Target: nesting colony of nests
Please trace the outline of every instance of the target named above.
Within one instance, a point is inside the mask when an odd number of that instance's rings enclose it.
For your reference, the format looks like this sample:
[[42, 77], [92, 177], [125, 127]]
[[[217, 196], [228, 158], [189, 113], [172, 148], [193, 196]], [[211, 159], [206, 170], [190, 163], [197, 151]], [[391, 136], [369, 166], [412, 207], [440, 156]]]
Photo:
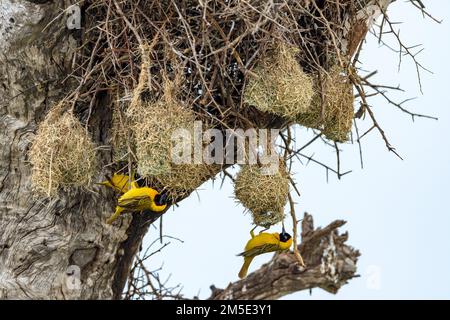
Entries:
[[72, 187], [85, 187], [89, 185], [93, 178], [97, 168], [97, 162], [95, 145], [91, 140], [86, 131], [71, 111], [67, 111], [67, 106], [61, 103], [52, 108], [44, 120], [40, 124], [30, 150], [29, 156], [32, 167], [31, 179], [34, 190], [49, 196], [56, 196], [59, 189], [67, 190]]
[[256, 165], [243, 165], [235, 180], [235, 197], [244, 207], [250, 211], [253, 217], [253, 221], [257, 226], [269, 227], [283, 220], [284, 216], [284, 208], [288, 200], [289, 186], [289, 179], [284, 164], [280, 164], [280, 169], [273, 172], [266, 172], [264, 167]]
[[321, 130], [325, 137], [336, 142], [343, 142], [348, 141], [352, 126], [352, 120], [354, 116], [354, 101], [353, 86], [345, 72], [338, 66], [333, 66], [328, 73], [321, 72], [319, 75], [315, 84], [316, 88], [316, 93], [313, 97], [310, 110], [297, 116], [296, 122], [304, 126]]
[[[77, 62], [82, 73], [78, 78], [86, 78], [85, 89], [89, 88], [83, 99], [92, 98], [93, 87], [110, 88], [113, 93], [125, 97], [134, 90], [139, 73], [141, 47], [143, 43], [153, 44], [150, 49], [151, 61], [151, 74], [150, 85], [155, 97], [160, 97], [164, 88], [164, 73], [173, 79], [175, 73], [181, 70], [184, 82], [176, 89], [185, 106], [195, 111], [196, 117], [201, 120], [212, 121], [215, 128], [282, 127], [286, 122], [297, 118], [298, 113], [304, 113], [308, 110], [313, 92], [311, 78], [316, 70], [328, 70], [338, 56], [347, 56], [347, 49], [333, 41], [337, 35], [347, 34], [349, 25], [358, 9], [358, 1], [249, 1], [231, 1], [211, 0], [206, 3], [195, 1], [159, 1], [153, 0], [144, 2], [122, 1], [112, 6], [108, 0], [87, 0], [85, 6], [85, 43]], [[99, 52], [94, 63], [89, 63], [94, 49]], [[180, 69], [173, 65], [174, 56], [177, 63]], [[82, 69], [86, 65], [91, 67]]]
[[[320, 90], [327, 110], [333, 109], [329, 105], [349, 105], [344, 102], [330, 103], [335, 95], [343, 101], [349, 96], [337, 94], [339, 86], [331, 86], [331, 81], [314, 88], [314, 76], [317, 70], [329, 70], [339, 56], [345, 59], [352, 55], [336, 37], [350, 33], [348, 28], [360, 8], [357, 1], [236, 1], [160, 1], [152, 0], [141, 2], [126, 0], [112, 3], [107, 0], [87, 0], [84, 5], [84, 35], [80, 53], [76, 57], [74, 79], [85, 79], [80, 84], [77, 105], [85, 104], [94, 105], [101, 93], [120, 97], [120, 112], [113, 114], [113, 135], [112, 144], [115, 151], [114, 160], [119, 167], [125, 162], [151, 183], [177, 194], [187, 194], [221, 170], [213, 166], [190, 164], [174, 165], [171, 161], [171, 130], [186, 126], [195, 118], [223, 132], [227, 129], [267, 128], [284, 129], [295, 120], [302, 124], [322, 129], [327, 137], [342, 141], [349, 123], [341, 120], [348, 114], [346, 107], [336, 109], [340, 112], [331, 112], [324, 118], [317, 116], [316, 90]], [[130, 103], [126, 102], [130, 92], [134, 92]], [[90, 108], [79, 108], [89, 113]], [[120, 119], [119, 115], [126, 115], [126, 119]], [[347, 84], [340, 87], [347, 91]], [[307, 117], [317, 119], [308, 122]]]
[[267, 53], [267, 57], [263, 58], [252, 71], [255, 74], [250, 79], [245, 89], [244, 96], [244, 103], [254, 106], [261, 111], [274, 114], [293, 121], [299, 114], [307, 112], [310, 107], [313, 94], [313, 82], [310, 76], [303, 71], [296, 58], [300, 49], [283, 43], [278, 43], [272, 50]]

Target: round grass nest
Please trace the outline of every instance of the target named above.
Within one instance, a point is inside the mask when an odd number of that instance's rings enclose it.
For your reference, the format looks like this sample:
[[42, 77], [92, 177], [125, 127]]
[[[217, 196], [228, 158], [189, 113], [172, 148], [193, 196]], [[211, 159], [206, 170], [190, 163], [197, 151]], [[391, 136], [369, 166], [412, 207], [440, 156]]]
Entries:
[[97, 164], [96, 149], [94, 144], [77, 118], [60, 103], [51, 109], [47, 116], [39, 126], [36, 136], [30, 149], [29, 156], [32, 167], [31, 178], [33, 189], [48, 196], [55, 196], [59, 189], [66, 190], [73, 187], [85, 187], [90, 184], [96, 172]]
[[172, 152], [172, 138], [173, 134], [177, 129], [184, 128], [190, 130], [194, 126], [195, 116], [194, 112], [177, 99], [175, 91], [179, 85], [181, 79], [177, 78], [172, 81], [165, 77], [163, 93], [161, 97], [155, 100], [150, 98], [148, 102], [143, 97], [151, 95], [150, 87], [148, 87], [149, 79], [149, 71], [150, 65], [147, 53], [149, 48], [144, 48], [140, 77], [138, 85], [134, 91], [132, 100], [127, 112], [129, 119], [134, 142], [138, 168], [138, 172], [141, 176], [146, 177], [155, 176], [171, 172]]
[[263, 168], [256, 165], [243, 165], [235, 180], [235, 196], [243, 206], [249, 210], [253, 217], [253, 221], [256, 225], [264, 227], [269, 227], [283, 220], [284, 216], [284, 208], [288, 200], [289, 186], [289, 180], [284, 163], [277, 172], [272, 174], [265, 174]]
[[348, 140], [351, 131], [354, 114], [354, 101], [353, 86], [345, 72], [338, 65], [331, 68], [328, 74], [320, 74], [316, 82], [316, 93], [313, 98], [310, 111], [297, 115], [296, 122], [304, 126], [321, 130], [327, 139], [337, 142], [344, 142]]
[[260, 62], [252, 71], [255, 75], [250, 78], [244, 92], [244, 103], [254, 106], [261, 111], [278, 115], [287, 119], [294, 120], [301, 113], [307, 112], [310, 106], [312, 98], [314, 94], [313, 87], [313, 82], [310, 76], [303, 71], [296, 58], [296, 54], [299, 52], [298, 48], [292, 47], [284, 43], [278, 45], [264, 58]]
[[146, 105], [142, 104], [134, 109], [136, 113], [133, 119], [131, 126], [136, 147], [136, 153], [139, 174], [144, 177], [154, 176], [168, 173], [171, 171], [172, 141], [172, 135], [174, 131], [180, 128], [189, 128], [194, 125], [195, 117], [191, 110], [183, 107], [176, 100], [167, 98]]
[[[180, 73], [176, 73], [174, 79], [170, 80], [165, 73], [161, 74], [164, 80], [162, 93], [160, 97], [154, 99], [154, 93], [149, 86], [150, 74], [150, 46], [144, 45], [141, 49], [142, 59], [141, 72], [138, 84], [134, 90], [131, 102], [127, 110], [126, 115], [130, 130], [128, 136], [132, 139], [133, 151], [137, 165], [137, 171], [140, 176], [147, 178], [151, 185], [158, 186], [169, 195], [173, 200], [187, 195], [220, 171], [220, 166], [215, 165], [184, 163], [178, 164], [173, 161], [174, 144], [177, 130], [182, 129], [189, 131], [193, 138], [196, 117], [194, 111], [176, 97], [183, 80]], [[118, 128], [117, 137], [126, 137], [125, 133], [120, 133], [120, 128]], [[117, 140], [126, 142], [126, 138]]]

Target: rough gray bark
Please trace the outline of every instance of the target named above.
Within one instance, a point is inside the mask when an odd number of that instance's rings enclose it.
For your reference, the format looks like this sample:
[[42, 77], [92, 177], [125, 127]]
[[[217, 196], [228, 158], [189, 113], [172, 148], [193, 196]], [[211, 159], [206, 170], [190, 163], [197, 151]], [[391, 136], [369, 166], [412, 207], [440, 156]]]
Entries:
[[339, 234], [337, 229], [346, 223], [338, 219], [323, 229], [314, 229], [312, 215], [305, 214], [302, 224], [302, 244], [298, 246], [307, 267], [300, 266], [293, 252], [275, 254], [270, 261], [244, 279], [230, 284], [224, 290], [213, 287], [210, 299], [222, 300], [239, 299], [277, 299], [288, 294], [307, 289], [320, 288], [334, 294], [352, 278], [356, 276], [356, 263], [359, 256], [359, 252], [346, 244], [348, 233]]
[[[51, 105], [65, 95], [73, 86], [70, 80], [63, 81], [71, 71], [73, 56], [76, 52], [78, 31], [71, 32], [65, 28], [66, 19], [63, 10], [76, 1], [65, 0], [49, 1], [0, 0], [0, 7], [0, 298], [33, 299], [101, 299], [119, 298], [125, 284], [132, 261], [150, 224], [159, 217], [152, 215], [137, 215], [124, 217], [120, 225], [109, 226], [104, 223], [106, 217], [112, 213], [113, 203], [110, 193], [101, 195], [83, 190], [63, 195], [59, 199], [49, 200], [33, 197], [30, 185], [30, 165], [27, 160], [27, 152], [34, 135], [37, 125]], [[351, 259], [356, 254], [343, 244], [345, 236], [338, 236], [331, 232], [329, 237], [335, 241], [337, 257], [338, 282], [324, 276], [320, 260], [326, 248], [333, 249], [326, 237], [321, 237], [315, 248], [313, 239], [308, 240], [300, 247], [309, 267], [306, 271], [299, 270], [291, 254], [277, 255], [273, 262], [247, 278], [214, 295], [214, 298], [276, 298], [290, 292], [316, 286], [332, 292], [350, 278], [345, 273], [351, 264], [345, 258]], [[109, 117], [106, 99], [103, 108], [95, 108], [105, 113], [92, 114], [93, 139], [100, 145], [105, 144]], [[258, 275], [268, 276], [274, 286], [271, 290], [248, 283]], [[80, 268], [80, 287], [76, 282], [78, 270], [74, 265]]]
[[[37, 123], [41, 120], [51, 105], [70, 90], [70, 82], [61, 82], [71, 71], [71, 63], [78, 40], [65, 28], [66, 18], [61, 12], [70, 5], [70, 1], [54, 1], [44, 4], [35, 4], [28, 1], [18, 1], [2, 0], [0, 15], [0, 107], [0, 298], [45, 298], [56, 299], [79, 298], [111, 298], [113, 294], [112, 285], [121, 255], [120, 247], [127, 237], [126, 232], [130, 219], [125, 219], [121, 227], [104, 225], [105, 218], [113, 209], [108, 197], [84, 191], [63, 195], [60, 199], [51, 201], [33, 197], [30, 186], [30, 166], [27, 160], [27, 151], [33, 138]], [[107, 126], [101, 115], [95, 115], [94, 123], [99, 126]], [[98, 129], [93, 139], [101, 145], [105, 138]], [[81, 286], [77, 287], [77, 269], [75, 265], [80, 268]]]

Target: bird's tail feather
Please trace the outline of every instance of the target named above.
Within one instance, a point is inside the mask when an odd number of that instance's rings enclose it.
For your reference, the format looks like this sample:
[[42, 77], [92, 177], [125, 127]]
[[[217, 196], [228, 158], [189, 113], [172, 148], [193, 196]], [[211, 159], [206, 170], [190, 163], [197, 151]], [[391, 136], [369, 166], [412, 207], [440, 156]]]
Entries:
[[249, 267], [253, 259], [253, 257], [245, 257], [244, 260], [244, 264], [242, 266], [240, 271], [238, 275], [240, 279], [242, 279], [246, 277], [248, 270]]
[[116, 207], [116, 211], [115, 212], [106, 222], [107, 224], [111, 224], [118, 218], [121, 213], [122, 213], [123, 209], [122, 207]]

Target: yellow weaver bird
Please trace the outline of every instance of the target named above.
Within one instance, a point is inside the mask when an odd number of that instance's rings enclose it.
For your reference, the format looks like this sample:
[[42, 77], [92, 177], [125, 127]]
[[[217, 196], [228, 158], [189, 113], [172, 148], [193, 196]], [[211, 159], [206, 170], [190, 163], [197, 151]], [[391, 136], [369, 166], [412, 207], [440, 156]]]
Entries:
[[107, 220], [107, 223], [110, 224], [117, 219], [120, 214], [124, 212], [137, 212], [145, 210], [150, 210], [153, 212], [160, 212], [164, 210], [167, 206], [167, 198], [166, 194], [160, 194], [155, 190], [151, 188], [147, 187], [137, 187], [131, 189], [125, 193], [118, 199], [118, 203], [116, 207], [115, 213]]
[[[107, 180], [97, 184], [105, 186], [112, 188], [118, 192], [122, 193], [123, 194], [129, 191], [132, 188], [137, 188], [138, 184], [134, 181], [133, 177], [131, 182], [130, 184], [130, 179], [128, 175], [118, 174], [114, 174], [111, 178], [107, 177]], [[130, 187], [131, 184], [131, 188]]]
[[239, 278], [245, 278], [247, 274], [249, 266], [254, 258], [255, 257], [261, 254], [278, 251], [288, 250], [292, 244], [292, 239], [290, 235], [286, 233], [283, 226], [282, 234], [276, 233], [261, 233], [255, 236], [254, 233], [254, 229], [252, 229], [250, 233], [252, 238], [248, 241], [245, 247], [245, 251], [237, 255], [244, 257], [244, 263], [239, 273]]

